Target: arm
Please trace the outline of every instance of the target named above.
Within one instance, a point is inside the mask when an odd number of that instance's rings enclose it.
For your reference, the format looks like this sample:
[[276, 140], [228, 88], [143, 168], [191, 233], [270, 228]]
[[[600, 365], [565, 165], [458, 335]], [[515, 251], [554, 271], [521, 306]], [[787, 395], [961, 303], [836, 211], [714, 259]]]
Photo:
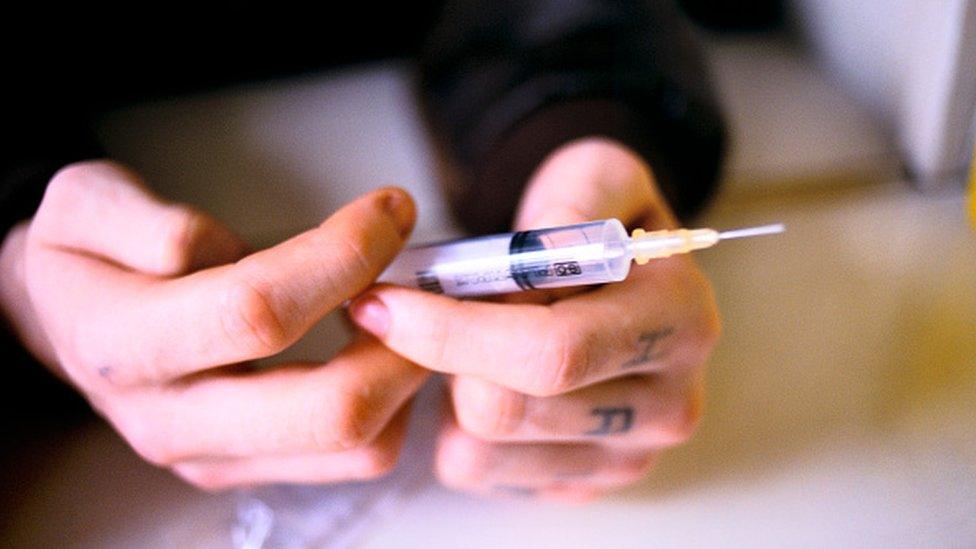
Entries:
[[510, 227], [523, 188], [542, 160], [562, 144], [586, 136], [606, 136], [628, 146], [649, 163], [661, 192], [678, 216], [685, 219], [702, 208], [715, 186], [725, 139], [723, 121], [710, 89], [703, 61], [685, 21], [670, 2], [585, 0], [493, 1], [449, 1], [444, 17], [435, 28], [422, 61], [423, 96], [432, 123], [461, 173], [455, 188], [450, 189], [456, 213], [472, 232], [498, 231]]

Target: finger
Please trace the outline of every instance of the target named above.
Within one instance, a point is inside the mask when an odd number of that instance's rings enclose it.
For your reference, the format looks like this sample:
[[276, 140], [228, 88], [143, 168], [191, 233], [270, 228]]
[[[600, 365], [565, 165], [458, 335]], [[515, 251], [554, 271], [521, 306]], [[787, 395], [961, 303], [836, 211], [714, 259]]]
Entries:
[[465, 301], [394, 286], [377, 286], [350, 305], [351, 318], [396, 352], [425, 367], [442, 372], [478, 377], [536, 397], [559, 394], [605, 380], [643, 372], [692, 369], [704, 363], [718, 335], [718, 322], [707, 281], [691, 266], [680, 259], [663, 261], [634, 280], [612, 285], [546, 306], [526, 304], [505, 304]]
[[441, 434], [435, 456], [435, 469], [440, 480], [446, 485], [457, 489], [480, 492], [490, 492], [502, 487], [518, 486], [538, 489], [564, 487], [612, 487], [633, 483], [646, 475], [652, 465], [654, 454], [646, 451], [611, 450], [598, 445], [573, 443], [568, 444], [494, 443], [482, 441], [449, 424]]
[[197, 487], [211, 491], [243, 486], [250, 486], [273, 483], [308, 484], [320, 484], [373, 479], [386, 475], [395, 467], [402, 445], [410, 406], [405, 406], [378, 437], [370, 445], [345, 451], [291, 455], [267, 455], [248, 458], [214, 458], [183, 461], [175, 464], [172, 468], [178, 475]]
[[50, 182], [32, 227], [35, 236], [48, 245], [76, 250], [99, 256], [138, 271], [165, 276], [181, 274], [205, 267], [232, 262], [244, 255], [247, 245], [230, 230], [210, 216], [185, 205], [169, 203], [154, 195], [135, 173], [113, 162], [94, 161], [74, 164], [58, 172]]
[[515, 225], [516, 230], [526, 230], [616, 217], [626, 224], [632, 223], [647, 213], [652, 204], [662, 202], [655, 188], [650, 170], [641, 158], [619, 143], [603, 138], [586, 138], [565, 145], [550, 155], [530, 181], [517, 211]]
[[27, 292], [24, 269], [24, 260], [29, 222], [22, 222], [10, 229], [5, 236], [0, 236], [0, 292], [0, 309], [12, 332], [32, 355], [48, 367], [53, 372], [60, 376], [56, 354], [35, 311]]
[[372, 192], [344, 207], [318, 227], [274, 247], [252, 255], [232, 265], [216, 267], [174, 280], [161, 280], [119, 270], [104, 262], [55, 249], [43, 249], [27, 264], [33, 297], [47, 305], [41, 312], [59, 340], [63, 360], [77, 364], [78, 375], [98, 380], [96, 373], [110, 372], [109, 381], [120, 386], [165, 381], [208, 368], [272, 355], [288, 347], [333, 308], [366, 288], [397, 253], [415, 217], [412, 202], [406, 193], [396, 188]]
[[689, 257], [675, 257], [656, 261], [654, 268], [638, 270], [622, 283], [607, 285], [593, 291], [556, 303], [553, 307], [558, 314], [570, 318], [588, 318], [587, 326], [594, 330], [592, 337], [596, 347], [604, 347], [609, 359], [596, 362], [592, 376], [601, 380], [633, 374], [654, 372], [668, 375], [683, 376], [698, 369], [706, 362], [719, 338], [721, 326], [710, 282]]
[[453, 380], [451, 390], [457, 424], [466, 432], [483, 440], [511, 442], [593, 442], [621, 448], [660, 448], [682, 443], [691, 437], [702, 414], [703, 390], [700, 377], [675, 379], [661, 376], [633, 376], [596, 385], [562, 395], [545, 398], [531, 397], [476, 378], [459, 376]]
[[392, 353], [366, 336], [352, 344], [326, 365], [296, 365], [242, 375], [205, 375], [171, 387], [127, 392], [112, 396], [101, 405], [102, 411], [136, 451], [149, 461], [162, 465], [203, 457], [233, 457], [336, 452], [365, 446], [375, 439], [395, 414], [421, 386], [429, 373]]
[[[588, 138], [569, 143], [551, 154], [532, 178], [526, 189], [516, 215], [514, 229], [519, 231], [574, 224], [610, 218], [620, 219], [626, 226], [642, 224], [654, 204], [662, 202], [656, 190], [650, 170], [638, 156], [616, 142], [601, 138]], [[501, 296], [498, 301], [509, 303], [546, 303], [591, 290], [590, 286], [579, 286], [540, 291], [523, 292]]]

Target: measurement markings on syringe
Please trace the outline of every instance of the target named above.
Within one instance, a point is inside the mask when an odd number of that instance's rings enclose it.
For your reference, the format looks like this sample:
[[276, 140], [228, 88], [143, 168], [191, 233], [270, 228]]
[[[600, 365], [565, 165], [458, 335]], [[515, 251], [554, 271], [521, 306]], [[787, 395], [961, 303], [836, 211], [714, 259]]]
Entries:
[[416, 272], [417, 282], [417, 286], [421, 289], [432, 293], [441, 294], [445, 293], [442, 287], [438, 278], [434, 272], [430, 270]]
[[453, 275], [454, 282], [457, 287], [461, 287], [469, 285], [478, 285], [499, 282], [512, 279], [512, 274], [508, 269], [490, 271], [485, 271], [474, 273], [457, 274]]
[[582, 274], [582, 270], [578, 261], [567, 261], [553, 264], [552, 269], [553, 274], [558, 277], [577, 276]]
[[[511, 270], [507, 268], [497, 268], [471, 273], [445, 273], [441, 276], [449, 276], [454, 286], [459, 288], [471, 285], [481, 285], [507, 281], [513, 278]], [[542, 278], [578, 276], [582, 274], [582, 268], [578, 261], [565, 261], [528, 269], [532, 277]], [[440, 294], [444, 293], [441, 279], [436, 272], [429, 270], [416, 272], [416, 285], [423, 290]]]

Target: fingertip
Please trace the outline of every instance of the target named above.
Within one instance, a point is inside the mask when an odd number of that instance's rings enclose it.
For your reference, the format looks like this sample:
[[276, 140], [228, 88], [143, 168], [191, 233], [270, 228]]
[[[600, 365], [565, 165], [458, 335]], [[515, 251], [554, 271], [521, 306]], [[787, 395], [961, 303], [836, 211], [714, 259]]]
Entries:
[[386, 334], [389, 328], [390, 322], [390, 314], [385, 304], [379, 298], [372, 294], [366, 294], [354, 300], [348, 307], [348, 312], [350, 317], [357, 325], [378, 338], [382, 339]]
[[468, 376], [459, 376], [454, 379], [451, 395], [455, 417], [458, 425], [467, 432], [485, 440], [503, 439], [515, 433], [525, 418], [526, 399], [524, 395], [510, 390], [491, 382]]
[[351, 315], [352, 309], [369, 300], [375, 300], [382, 304], [388, 311], [390, 322], [386, 327], [399, 322], [401, 326], [406, 323], [418, 328], [432, 314], [458, 314], [458, 309], [449, 307], [459, 302], [455, 298], [448, 296], [431, 293], [419, 289], [383, 283], [378, 283], [351, 302], [349, 306]]
[[435, 472], [442, 483], [450, 487], [465, 489], [481, 485], [484, 481], [488, 466], [486, 462], [487, 456], [483, 446], [477, 439], [466, 435], [456, 426], [451, 425], [442, 430], [438, 439], [435, 455]]
[[404, 239], [410, 234], [414, 226], [416, 218], [416, 209], [415, 204], [410, 194], [402, 188], [396, 187], [388, 187], [378, 191], [383, 210], [392, 218], [398, 230], [399, 235]]
[[621, 143], [607, 138], [582, 138], [563, 145], [548, 156], [529, 182], [518, 211], [516, 228], [521, 230], [583, 222], [615, 217], [629, 224], [644, 216], [661, 199], [656, 194], [653, 175], [646, 163], [638, 154]]

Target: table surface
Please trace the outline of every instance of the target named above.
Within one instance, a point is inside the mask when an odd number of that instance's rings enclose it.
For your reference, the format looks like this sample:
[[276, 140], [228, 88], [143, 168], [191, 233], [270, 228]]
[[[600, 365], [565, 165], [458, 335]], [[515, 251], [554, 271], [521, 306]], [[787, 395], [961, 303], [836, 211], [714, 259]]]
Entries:
[[[398, 476], [414, 482], [394, 506], [373, 518], [355, 539], [366, 547], [500, 546], [565, 547], [671, 545], [758, 546], [807, 545], [875, 546], [968, 545], [976, 540], [976, 322], [976, 237], [965, 219], [962, 190], [922, 196], [892, 176], [893, 154], [865, 116], [789, 48], [734, 44], [721, 46], [716, 68], [737, 136], [726, 190], [701, 222], [721, 228], [782, 220], [790, 230], [780, 237], [724, 244], [697, 256], [713, 281], [726, 327], [710, 367], [708, 413], [694, 441], [667, 454], [647, 481], [591, 505], [580, 507], [516, 500], [482, 500], [447, 491], [415, 472], [425, 456], [418, 442]], [[137, 107], [111, 115], [101, 127], [109, 149], [142, 171], [163, 194], [208, 208], [258, 245], [269, 244], [313, 224], [364, 190], [389, 184], [405, 186], [420, 203], [419, 241], [456, 234], [439, 195], [428, 143], [409, 98], [405, 66], [381, 65], [266, 85], [245, 87]], [[16, 521], [3, 536], [14, 545], [227, 545], [231, 538], [227, 514], [240, 497], [203, 495], [140, 460], [105, 426], [97, 423], [44, 442], [35, 460], [31, 491], [14, 497]], [[294, 353], [325, 357], [344, 341], [344, 327], [330, 317]], [[778, 85], [754, 76], [777, 73]]]

